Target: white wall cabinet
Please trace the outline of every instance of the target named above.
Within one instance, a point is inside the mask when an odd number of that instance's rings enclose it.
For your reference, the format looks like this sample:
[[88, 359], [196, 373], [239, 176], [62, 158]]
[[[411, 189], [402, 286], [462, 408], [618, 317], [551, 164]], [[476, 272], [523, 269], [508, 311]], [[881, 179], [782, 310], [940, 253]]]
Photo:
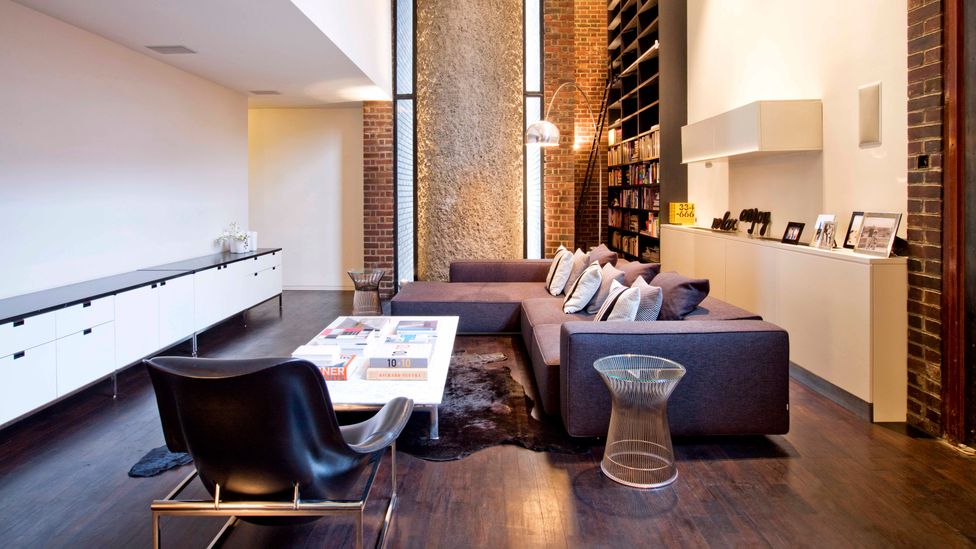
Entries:
[[149, 285], [123, 292], [117, 295], [115, 301], [116, 337], [115, 368], [121, 368], [146, 356], [160, 348], [159, 334], [160, 330], [159, 283]]
[[115, 371], [115, 330], [114, 321], [83, 330], [56, 340], [57, 360], [57, 397], [65, 396], [75, 390]]
[[689, 227], [662, 225], [662, 269], [710, 279], [712, 296], [758, 314], [788, 331], [790, 338], [790, 358], [792, 362], [871, 405], [874, 421], [905, 422], [907, 409], [907, 266], [905, 258], [886, 258], [869, 256], [844, 249], [829, 251]]
[[57, 398], [56, 344], [52, 341], [47, 343], [11, 354], [0, 358], [0, 424], [5, 423]]
[[159, 313], [159, 348], [165, 348], [186, 338], [194, 332], [194, 278], [191, 274], [160, 282], [158, 289]]

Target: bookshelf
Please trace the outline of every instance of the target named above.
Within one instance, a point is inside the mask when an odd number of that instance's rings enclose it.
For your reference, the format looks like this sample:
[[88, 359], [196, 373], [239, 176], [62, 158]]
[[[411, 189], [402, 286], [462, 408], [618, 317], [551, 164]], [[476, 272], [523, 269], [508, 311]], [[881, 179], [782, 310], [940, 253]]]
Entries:
[[666, 212], [668, 203], [685, 201], [687, 194], [687, 169], [681, 162], [680, 128], [686, 121], [685, 58], [686, 9], [683, 0], [609, 0], [607, 19], [608, 80], [611, 84], [607, 98], [608, 158], [608, 184], [606, 194], [606, 241], [609, 247], [630, 260], [659, 261], [661, 212]]

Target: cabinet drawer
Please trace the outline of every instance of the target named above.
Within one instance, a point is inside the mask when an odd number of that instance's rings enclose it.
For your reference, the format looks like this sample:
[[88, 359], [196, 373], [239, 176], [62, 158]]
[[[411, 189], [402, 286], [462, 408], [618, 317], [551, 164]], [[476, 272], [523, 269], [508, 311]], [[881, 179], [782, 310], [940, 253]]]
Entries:
[[280, 266], [281, 262], [281, 252], [279, 251], [259, 256], [244, 262], [244, 263], [248, 264], [248, 271], [257, 272], [265, 270], [275, 266]]
[[56, 338], [56, 330], [55, 311], [29, 317], [0, 325], [0, 357], [10, 355], [52, 341]]
[[0, 424], [5, 423], [49, 402], [57, 398], [56, 375], [56, 342], [51, 342], [0, 358]]
[[114, 296], [109, 296], [77, 304], [57, 311], [57, 337], [60, 338], [104, 323], [114, 319]]
[[63, 396], [89, 383], [114, 371], [115, 324], [111, 322], [78, 332], [57, 340], [57, 397]]

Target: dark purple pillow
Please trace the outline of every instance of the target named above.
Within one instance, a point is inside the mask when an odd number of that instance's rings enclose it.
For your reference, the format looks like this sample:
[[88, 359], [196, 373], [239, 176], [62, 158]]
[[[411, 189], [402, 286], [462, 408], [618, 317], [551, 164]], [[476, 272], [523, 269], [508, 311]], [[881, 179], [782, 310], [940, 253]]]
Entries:
[[658, 320], [683, 320], [685, 316], [693, 312], [709, 293], [710, 284], [708, 279], [692, 279], [675, 272], [663, 272], [653, 278], [651, 285], [662, 288], [663, 302]]
[[642, 277], [648, 284], [657, 276], [660, 271], [660, 263], [642, 263], [634, 261], [621, 265], [618, 262], [617, 268], [625, 273], [623, 282], [624, 286], [630, 287], [635, 282], [638, 277]]
[[612, 251], [604, 244], [601, 244], [589, 252], [589, 262], [597, 261], [601, 267], [607, 263], [612, 265], [616, 265], [618, 257], [617, 253]]

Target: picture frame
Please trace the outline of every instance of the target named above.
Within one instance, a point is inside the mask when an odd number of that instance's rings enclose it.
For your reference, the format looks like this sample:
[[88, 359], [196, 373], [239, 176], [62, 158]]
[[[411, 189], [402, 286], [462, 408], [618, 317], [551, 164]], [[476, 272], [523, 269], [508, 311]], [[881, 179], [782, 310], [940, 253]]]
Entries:
[[864, 214], [860, 232], [854, 250], [859, 253], [884, 257], [889, 257], [899, 227], [902, 213], [884, 213], [870, 212]]
[[854, 211], [851, 216], [843, 244], [843, 247], [849, 249], [854, 249], [861, 231], [861, 227], [864, 216], [864, 211]]
[[824, 223], [819, 231], [817, 236], [811, 246], [819, 249], [828, 250], [833, 250], [836, 246], [835, 236], [837, 225], [836, 221], [829, 221]]
[[792, 244], [794, 245], [799, 244], [800, 238], [805, 224], [801, 222], [792, 222], [791, 220], [788, 224], [782, 238], [781, 242], [787, 244]]
[[834, 222], [836, 216], [833, 214], [819, 214], [814, 227], [814, 235], [810, 243], [810, 246], [823, 247], [818, 244], [821, 242], [822, 231], [825, 224], [830, 222]]

